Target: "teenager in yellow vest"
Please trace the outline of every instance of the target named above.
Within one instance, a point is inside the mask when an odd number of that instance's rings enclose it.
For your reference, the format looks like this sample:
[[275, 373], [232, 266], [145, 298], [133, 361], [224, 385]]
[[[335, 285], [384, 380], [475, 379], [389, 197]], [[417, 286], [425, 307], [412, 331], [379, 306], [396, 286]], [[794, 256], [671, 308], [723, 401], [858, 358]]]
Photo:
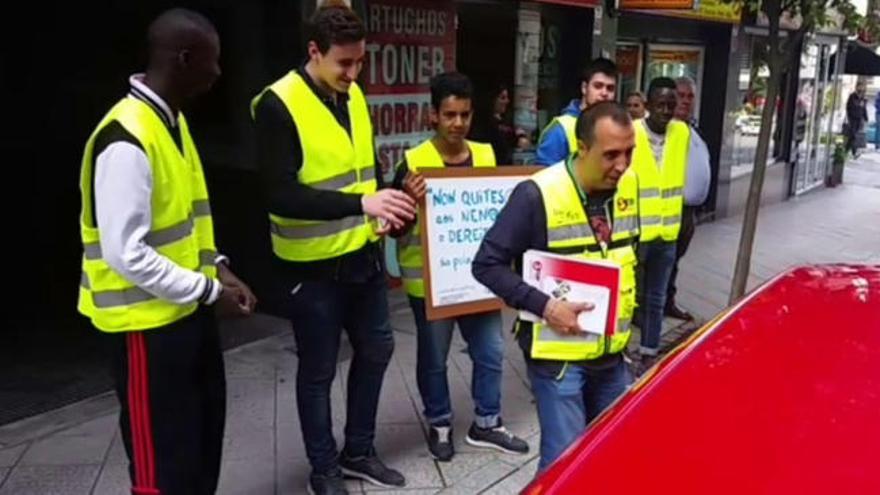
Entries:
[[[473, 364], [471, 386], [475, 408], [475, 418], [465, 438], [469, 445], [512, 453], [528, 453], [528, 444], [510, 433], [503, 425], [501, 419], [501, 396], [503, 351], [502, 322], [500, 310], [440, 320], [428, 321], [426, 317], [424, 282], [422, 278], [423, 258], [419, 234], [418, 220], [398, 234], [398, 255], [406, 289], [417, 325], [417, 383], [424, 407], [424, 415], [429, 427], [428, 448], [434, 459], [449, 462], [454, 454], [451, 404], [447, 373], [447, 362], [453, 330], [456, 323], [467, 345]], [[437, 75], [431, 81], [431, 119], [435, 132], [432, 138], [407, 151], [397, 170], [395, 182], [416, 200], [422, 200], [426, 192], [424, 177], [418, 172], [430, 168], [455, 167], [495, 167], [496, 161], [491, 145], [467, 140], [473, 116], [473, 89], [470, 80], [463, 74], [451, 72]]]
[[583, 73], [580, 89], [581, 98], [572, 100], [559, 116], [555, 117], [544, 129], [541, 133], [536, 152], [536, 163], [542, 165], [552, 165], [567, 158], [577, 151], [577, 139], [575, 135], [575, 126], [578, 115], [585, 109], [601, 101], [613, 101], [616, 94], [617, 68], [614, 62], [605, 58], [596, 58], [590, 62]]
[[[382, 188], [382, 173], [373, 148], [373, 133], [367, 102], [356, 80], [364, 63], [366, 29], [361, 19], [340, 0], [320, 5], [306, 24], [307, 61], [268, 87], [254, 99], [252, 106], [256, 126], [258, 158], [269, 215], [272, 245], [290, 311], [298, 355], [296, 394], [302, 434], [312, 471], [307, 489], [310, 494], [346, 494], [343, 474], [384, 486], [405, 486], [404, 476], [382, 463], [373, 447], [380, 390], [394, 345], [390, 323], [380, 235], [414, 217], [414, 201], [403, 192]], [[340, 453], [333, 435], [330, 394], [344, 328], [354, 351], [348, 379], [347, 411], [344, 447]]]
[[647, 108], [650, 114], [646, 119], [635, 122], [636, 138], [636, 147], [633, 159], [633, 168], [638, 178], [640, 221], [639, 267], [638, 271], [639, 307], [637, 323], [641, 330], [641, 342], [640, 349], [642, 370], [652, 365], [659, 351], [660, 337], [670, 276], [676, 260], [677, 244], [681, 223], [685, 177], [689, 151], [690, 131], [686, 123], [673, 119], [677, 101], [676, 84], [671, 78], [655, 78], [649, 86]]
[[226, 405], [224, 364], [212, 304], [231, 314], [250, 315], [256, 301], [249, 288], [233, 275], [215, 249], [210, 205], [199, 155], [180, 107], [185, 101], [208, 90], [219, 75], [219, 36], [211, 23], [198, 13], [176, 8], [160, 15], [149, 27], [149, 63], [145, 74], [131, 76], [129, 95], [117, 103], [102, 120], [86, 143], [82, 164], [81, 182], [82, 200], [81, 233], [84, 248], [79, 309], [99, 329], [114, 339], [116, 392], [121, 406], [120, 427], [131, 466], [132, 493], [215, 493], [220, 470]]
[[[638, 201], [634, 175], [628, 172], [635, 139], [631, 119], [624, 108], [612, 102], [602, 102], [582, 112], [577, 121], [578, 153], [534, 175], [531, 180], [519, 184], [483, 241], [472, 265], [475, 278], [514, 308], [543, 316], [544, 324], [518, 321], [517, 338], [524, 355], [533, 394], [536, 400], [541, 433], [539, 470], [543, 470], [582, 434], [587, 424], [625, 390], [631, 379], [622, 354], [630, 337], [630, 322], [635, 304], [635, 254], [633, 246], [638, 238]], [[555, 299], [525, 283], [522, 278], [522, 255], [530, 249], [611, 262], [621, 267], [620, 301], [615, 334], [609, 338], [584, 332], [577, 324], [578, 313], [592, 310], [589, 304], [581, 304]]]

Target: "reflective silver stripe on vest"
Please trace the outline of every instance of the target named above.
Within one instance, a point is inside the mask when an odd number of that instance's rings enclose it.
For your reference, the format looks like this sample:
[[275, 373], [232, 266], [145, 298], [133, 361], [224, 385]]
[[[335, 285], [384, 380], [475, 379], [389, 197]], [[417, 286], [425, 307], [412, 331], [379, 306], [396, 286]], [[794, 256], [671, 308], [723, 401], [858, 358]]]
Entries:
[[271, 232], [281, 238], [301, 240], [325, 237], [340, 233], [361, 226], [365, 224], [364, 218], [360, 216], [351, 216], [343, 219], [325, 222], [313, 225], [295, 226], [288, 226], [280, 225], [274, 222], [271, 223]]
[[409, 233], [397, 239], [397, 243], [399, 247], [403, 248], [412, 247], [420, 247], [421, 245], [420, 233], [415, 231], [415, 229], [411, 229]]
[[84, 244], [84, 255], [87, 260], [97, 260], [102, 258], [102, 253], [100, 244], [101, 243], [98, 242], [94, 243]]
[[[146, 244], [152, 247], [157, 248], [186, 238], [191, 235], [194, 227], [194, 219], [191, 217], [182, 222], [167, 228], [148, 233], [144, 239]], [[84, 244], [84, 255], [87, 260], [98, 260], [102, 259], [102, 254], [100, 242]], [[208, 207], [207, 214], [210, 214], [210, 208]]]
[[340, 190], [357, 182], [357, 176], [356, 171], [351, 170], [338, 175], [316, 182], [308, 184], [310, 187], [327, 190]]
[[410, 279], [422, 279], [423, 274], [423, 270], [420, 268], [411, 268], [401, 267], [401, 273], [403, 278]]
[[618, 319], [617, 326], [617, 331], [620, 332], [625, 332], [629, 331], [630, 323], [631, 325], [631, 320], [629, 319]]
[[680, 224], [682, 218], [678, 215], [675, 216], [669, 217], [664, 217], [662, 220], [662, 224], [665, 226], [675, 225]]
[[648, 199], [653, 198], [660, 197], [660, 188], [645, 188], [643, 189], [639, 189], [639, 194], [642, 199]]
[[546, 325], [543, 325], [539, 330], [537, 340], [544, 342], [555, 342], [578, 343], [590, 343], [599, 342], [600, 336], [596, 334], [584, 332], [577, 335], [562, 335], [556, 332]]
[[376, 173], [375, 166], [370, 166], [370, 167], [361, 171], [361, 182], [365, 182], [377, 179], [376, 178]]
[[[310, 187], [327, 190], [340, 190], [346, 187], [356, 184], [358, 180], [357, 170], [350, 170], [339, 175], [309, 184]], [[361, 175], [360, 182], [364, 182], [374, 180], [376, 176], [375, 171], [375, 167], [372, 166], [361, 171]]]
[[211, 216], [211, 211], [210, 204], [209, 200], [205, 199], [206, 200], [199, 200], [193, 201], [192, 207], [193, 209], [193, 215], [196, 217], [207, 216]]
[[129, 289], [95, 292], [92, 293], [93, 305], [98, 308], [107, 308], [125, 306], [133, 304], [157, 299], [155, 296], [138, 287], [134, 287]]
[[549, 228], [548, 231], [548, 242], [555, 242], [592, 237], [591, 231], [586, 223], [573, 225]]
[[[138, 287], [132, 287], [132, 288], [94, 292], [91, 294], [94, 306], [98, 308], [108, 308], [128, 305], [151, 300], [158, 298], [148, 292]], [[87, 290], [91, 290], [90, 280], [84, 271], [81, 275], [81, 286]]]
[[634, 215], [630, 215], [632, 216], [622, 217], [616, 220], [613, 224], [613, 232], [616, 233], [635, 230], [638, 225], [638, 218]]
[[217, 252], [212, 250], [201, 250], [199, 254], [200, 266], [213, 266], [217, 257]]
[[666, 189], [662, 191], [662, 198], [669, 198], [678, 196], [682, 196], [683, 188], [681, 187], [676, 187], [672, 188]]
[[194, 227], [194, 219], [191, 217], [186, 220], [170, 227], [148, 233], [144, 239], [147, 244], [153, 247], [157, 247], [169, 244], [185, 238], [191, 235]]
[[641, 217], [641, 226], [656, 226], [662, 224], [662, 218], [658, 214], [653, 216], [647, 216]]

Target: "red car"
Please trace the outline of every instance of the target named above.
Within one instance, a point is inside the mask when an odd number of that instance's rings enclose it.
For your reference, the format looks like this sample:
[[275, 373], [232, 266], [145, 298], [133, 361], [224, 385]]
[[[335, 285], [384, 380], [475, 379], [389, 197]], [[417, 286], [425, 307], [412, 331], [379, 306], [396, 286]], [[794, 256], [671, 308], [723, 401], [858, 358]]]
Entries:
[[880, 494], [880, 266], [827, 265], [799, 267], [772, 279], [701, 329], [644, 376], [589, 427], [582, 438], [522, 492], [527, 495], [584, 494]]

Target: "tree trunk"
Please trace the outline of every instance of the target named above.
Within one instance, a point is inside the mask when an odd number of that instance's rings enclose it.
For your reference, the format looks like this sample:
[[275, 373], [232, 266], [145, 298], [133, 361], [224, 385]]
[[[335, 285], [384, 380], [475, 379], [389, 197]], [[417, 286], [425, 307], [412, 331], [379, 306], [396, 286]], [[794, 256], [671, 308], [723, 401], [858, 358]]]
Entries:
[[765, 102], [762, 114], [762, 122], [758, 140], [753, 171], [751, 180], [736, 263], [733, 278], [729, 303], [734, 304], [744, 295], [747, 284], [763, 186], [773, 121], [781, 76], [782, 68], [782, 59], [775, 54], [778, 38], [772, 30], [768, 39], [771, 53], [768, 62], [770, 72]]

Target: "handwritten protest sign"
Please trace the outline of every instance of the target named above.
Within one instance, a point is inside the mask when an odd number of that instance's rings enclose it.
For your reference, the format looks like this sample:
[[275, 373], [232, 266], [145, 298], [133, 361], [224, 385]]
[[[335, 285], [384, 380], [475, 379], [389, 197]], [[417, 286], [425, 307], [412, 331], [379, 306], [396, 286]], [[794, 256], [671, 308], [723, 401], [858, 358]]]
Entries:
[[420, 211], [421, 239], [425, 259], [423, 276], [426, 284], [427, 317], [431, 320], [503, 308], [503, 302], [472, 277], [471, 263], [486, 233], [491, 227], [516, 185], [541, 168], [537, 167], [459, 168], [421, 169], [426, 179], [427, 195]]

